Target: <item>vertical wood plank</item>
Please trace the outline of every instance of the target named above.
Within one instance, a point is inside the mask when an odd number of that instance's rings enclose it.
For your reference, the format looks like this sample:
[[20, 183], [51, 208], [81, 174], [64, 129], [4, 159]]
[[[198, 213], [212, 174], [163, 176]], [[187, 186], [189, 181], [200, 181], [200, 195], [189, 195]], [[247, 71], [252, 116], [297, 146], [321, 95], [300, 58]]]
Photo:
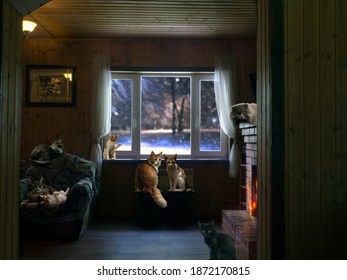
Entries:
[[346, 4], [341, 0], [329, 1], [287, 1], [286, 8], [287, 12], [286, 71], [286, 104], [287, 118], [286, 127], [287, 133], [286, 156], [287, 160], [286, 189], [287, 202], [286, 207], [287, 258], [292, 259], [332, 259], [341, 258], [345, 259], [347, 246], [345, 235], [347, 228], [343, 217], [347, 211], [346, 166], [346, 111], [346, 48]]
[[307, 258], [319, 257], [321, 248], [316, 244], [316, 239], [311, 236], [319, 237], [321, 225], [321, 211], [320, 194], [321, 190], [320, 173], [320, 164], [321, 158], [320, 149], [321, 145], [320, 136], [320, 123], [321, 119], [320, 110], [320, 78], [319, 73], [320, 65], [319, 44], [320, 34], [319, 1], [313, 0], [303, 1], [303, 33], [304, 38], [303, 47], [303, 74], [304, 78], [303, 85], [303, 102], [304, 136], [303, 140], [304, 150], [304, 197], [305, 201], [303, 211], [305, 227], [305, 231], [302, 232], [305, 251], [302, 257]]
[[[4, 78], [4, 75], [1, 75], [0, 106], [1, 120], [0, 133], [0, 144], [1, 153], [0, 170], [0, 227], [0, 256], [3, 260], [6, 255], [6, 230], [7, 226], [6, 215], [6, 180], [7, 168], [6, 164], [7, 155], [6, 151], [7, 147], [7, 128], [6, 124], [7, 118], [7, 112], [8, 110], [6, 101], [7, 97], [7, 82]], [[3, 34], [2, 38], [7, 38], [8, 34], [8, 27], [9, 6], [1, 2], [1, 11], [2, 13], [1, 18], [4, 25], [2, 30]], [[1, 58], [2, 64], [0, 65], [2, 73], [8, 73], [8, 66], [6, 58], [3, 54], [8, 54], [8, 48], [6, 44], [2, 40], [2, 49]]]
[[335, 17], [336, 31], [334, 35], [336, 39], [336, 63], [335, 67], [336, 75], [336, 153], [336, 185], [333, 191], [333, 213], [335, 217], [333, 227], [333, 232], [339, 233], [338, 239], [338, 243], [335, 243], [333, 248], [329, 249], [333, 252], [340, 252], [342, 257], [346, 258], [347, 244], [345, 236], [345, 232], [347, 232], [347, 223], [341, 222], [345, 218], [339, 218], [347, 212], [347, 144], [347, 93], [347, 50], [347, 5], [346, 1], [340, 0], [335, 0]]
[[271, 198], [272, 200], [271, 188], [271, 126], [269, 125], [271, 120], [271, 95], [270, 78], [269, 37], [269, 0], [258, 1], [258, 28], [257, 57], [257, 107], [258, 153], [258, 163], [257, 167], [258, 183], [258, 200], [259, 204], [257, 209], [257, 231], [258, 235], [257, 242], [257, 259], [271, 259], [272, 246], [271, 239], [272, 239], [271, 232], [272, 223], [271, 222]]
[[2, 76], [1, 80], [0, 111], [1, 116], [0, 137], [1, 156], [0, 174], [0, 259], [16, 259], [18, 256], [18, 224], [19, 216], [18, 209], [19, 191], [18, 187], [19, 175], [19, 168], [20, 126], [21, 79], [21, 49], [22, 35], [21, 26], [22, 18], [16, 10], [6, 2], [2, 2], [1, 17], [3, 24], [2, 29], [3, 35], [1, 59], [1, 70]]
[[285, 79], [286, 95], [286, 141], [286, 182], [285, 186], [286, 190], [286, 249], [287, 247], [286, 257], [291, 258], [298, 259], [304, 246], [301, 236], [304, 229], [303, 213], [305, 204], [304, 197], [304, 148], [302, 144], [304, 140], [304, 122], [303, 124], [304, 108], [303, 89], [304, 85], [303, 72], [303, 55], [302, 51], [303, 37], [303, 27], [302, 16], [303, 10], [302, 1], [298, 0], [286, 0], [286, 37], [285, 41], [286, 51]]
[[[319, 231], [320, 239], [325, 241], [329, 244], [332, 240], [336, 240], [334, 233], [334, 224], [340, 220], [335, 217], [333, 209], [336, 184], [336, 161], [337, 153], [336, 149], [337, 131], [337, 123], [336, 114], [337, 110], [336, 95], [336, 73], [335, 69], [336, 61], [336, 53], [335, 51], [336, 43], [334, 39], [336, 33], [335, 22], [336, 11], [335, 9], [336, 1], [326, 1], [320, 0], [319, 14], [320, 22], [325, 23], [320, 25], [320, 36], [319, 41], [320, 49], [319, 82], [321, 102], [320, 103], [320, 122], [321, 128], [320, 137], [321, 141], [320, 152], [321, 157], [320, 168], [320, 174], [319, 179], [321, 190], [320, 194], [321, 204], [320, 211], [321, 223]], [[321, 248], [320, 256], [322, 257], [331, 255], [334, 246], [332, 244]], [[339, 217], [342, 214], [337, 213]]]

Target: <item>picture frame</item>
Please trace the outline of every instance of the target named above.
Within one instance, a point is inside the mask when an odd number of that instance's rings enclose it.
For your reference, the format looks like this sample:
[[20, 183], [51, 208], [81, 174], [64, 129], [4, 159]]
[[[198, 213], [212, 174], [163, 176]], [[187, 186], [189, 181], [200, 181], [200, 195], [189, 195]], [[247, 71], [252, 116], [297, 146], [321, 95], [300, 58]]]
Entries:
[[75, 67], [71, 66], [37, 65], [27, 65], [26, 70], [26, 102], [27, 106], [59, 106], [64, 107], [75, 106], [76, 104], [75, 79], [76, 81], [75, 72]]

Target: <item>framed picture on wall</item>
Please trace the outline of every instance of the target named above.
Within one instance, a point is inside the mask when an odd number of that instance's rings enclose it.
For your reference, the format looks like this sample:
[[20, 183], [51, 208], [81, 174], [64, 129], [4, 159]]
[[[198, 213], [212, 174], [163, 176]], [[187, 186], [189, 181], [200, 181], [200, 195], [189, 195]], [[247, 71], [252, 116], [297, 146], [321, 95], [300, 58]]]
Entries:
[[75, 80], [75, 67], [65, 66], [34, 65], [27, 65], [26, 70], [26, 102], [27, 106], [76, 106]]

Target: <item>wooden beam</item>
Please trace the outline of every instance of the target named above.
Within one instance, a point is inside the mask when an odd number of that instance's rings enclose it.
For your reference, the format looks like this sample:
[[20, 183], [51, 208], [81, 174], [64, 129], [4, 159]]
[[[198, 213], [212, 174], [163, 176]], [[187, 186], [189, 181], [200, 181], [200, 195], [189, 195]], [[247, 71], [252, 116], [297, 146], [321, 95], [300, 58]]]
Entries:
[[21, 28], [22, 16], [11, 6], [7, 2], [3, 2], [2, 5], [3, 29], [2, 29], [4, 41], [2, 41], [1, 65], [1, 69], [0, 108], [0, 118], [1, 122], [0, 129], [0, 146], [1, 150], [0, 157], [0, 259], [16, 259], [18, 256], [18, 234], [19, 228], [18, 224], [19, 218], [19, 183], [20, 139], [21, 129], [20, 125], [21, 95], [21, 85], [22, 81], [21, 76], [21, 58], [22, 32]]

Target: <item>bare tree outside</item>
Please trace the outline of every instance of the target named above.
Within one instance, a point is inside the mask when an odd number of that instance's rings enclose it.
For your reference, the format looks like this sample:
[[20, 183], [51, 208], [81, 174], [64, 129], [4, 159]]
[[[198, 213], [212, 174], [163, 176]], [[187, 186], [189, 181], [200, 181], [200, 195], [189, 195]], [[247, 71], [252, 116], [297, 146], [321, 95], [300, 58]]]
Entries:
[[[118, 142], [123, 144], [119, 149], [121, 151], [130, 151], [132, 147], [132, 125], [133, 95], [140, 94], [141, 98], [140, 112], [140, 127], [141, 131], [140, 142], [140, 154], [148, 154], [152, 150], [164, 150], [168, 153], [176, 153], [186, 155], [191, 155], [191, 94], [192, 82], [190, 76], [162, 76], [142, 75], [140, 81], [140, 92], [134, 92], [133, 79], [112, 79], [112, 108], [111, 131], [119, 135]], [[219, 151], [221, 143], [220, 136], [220, 126], [216, 108], [214, 92], [214, 82], [210, 80], [208, 81], [200, 81], [200, 116], [194, 116], [199, 118], [200, 123], [199, 148], [202, 151]]]

